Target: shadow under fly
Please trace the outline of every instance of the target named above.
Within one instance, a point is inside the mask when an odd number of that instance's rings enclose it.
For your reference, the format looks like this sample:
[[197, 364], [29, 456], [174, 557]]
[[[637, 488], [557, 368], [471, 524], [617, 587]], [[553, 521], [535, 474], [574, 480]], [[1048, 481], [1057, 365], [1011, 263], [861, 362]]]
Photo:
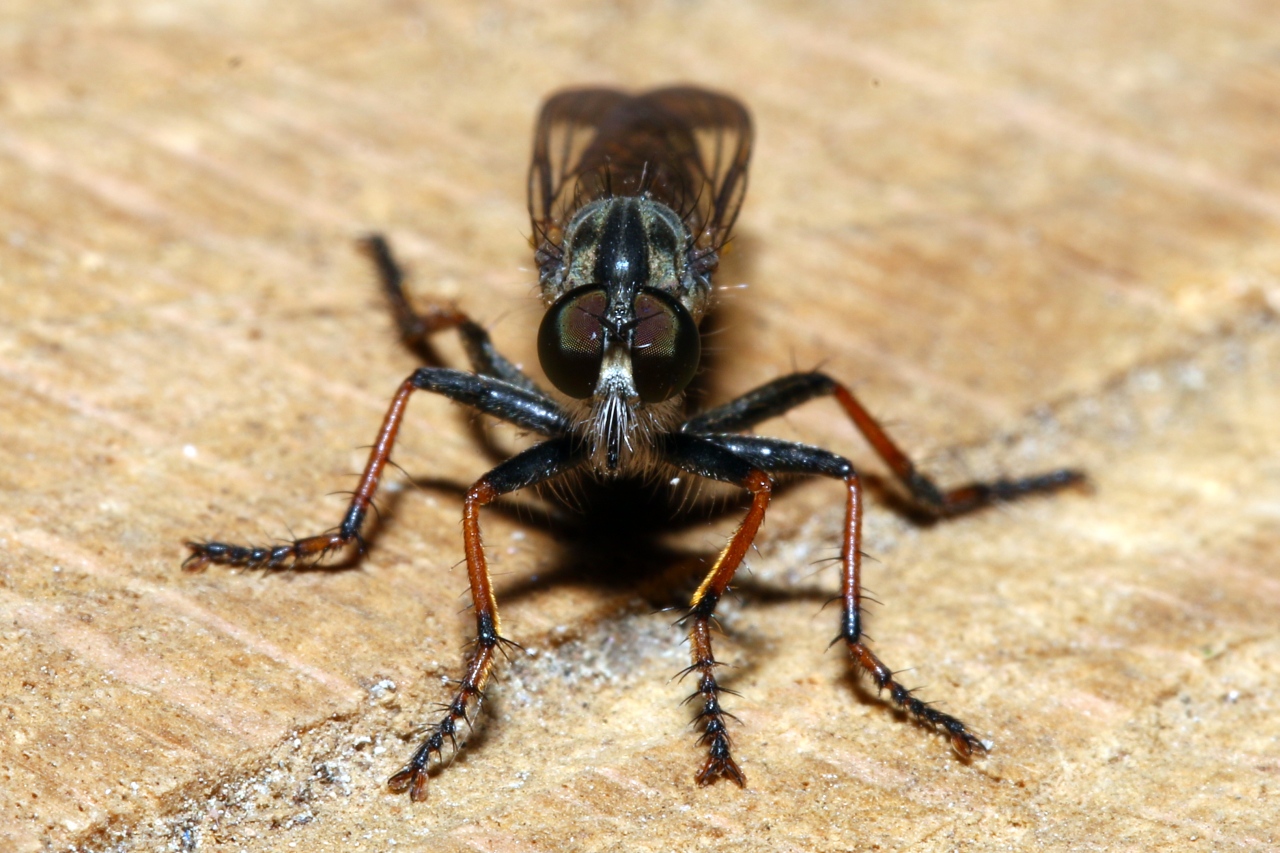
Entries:
[[737, 99], [696, 88], [674, 86], [636, 95], [600, 88], [564, 90], [545, 101], [536, 128], [528, 194], [542, 299], [547, 308], [536, 337], [541, 368], [561, 395], [551, 396], [495, 349], [486, 331], [451, 304], [413, 308], [402, 291], [400, 269], [380, 236], [366, 240], [405, 339], [423, 346], [431, 335], [451, 328], [459, 333], [472, 371], [424, 366], [405, 379], [394, 395], [344, 518], [334, 530], [276, 546], [256, 547], [217, 542], [189, 542], [191, 570], [215, 563], [275, 568], [311, 563], [348, 546], [363, 550], [362, 528], [412, 395], [432, 391], [544, 438], [479, 477], [463, 498], [463, 543], [477, 632], [452, 699], [389, 787], [419, 800], [426, 796], [430, 768], [476, 711], [504, 639], [481, 536], [480, 509], [507, 493], [580, 475], [606, 484], [626, 478], [703, 478], [739, 487], [746, 497], [746, 514], [692, 596], [687, 615], [697, 725], [706, 755], [695, 777], [703, 785], [723, 776], [746, 783], [731, 750], [712, 642], [713, 617], [763, 520], [779, 476], [814, 475], [839, 481], [844, 490], [845, 518], [840, 544], [840, 612], [835, 642], [844, 643], [854, 664], [911, 717], [944, 733], [961, 756], [984, 751], [984, 744], [962, 721], [915, 698], [869, 648], [862, 629], [861, 536], [863, 481], [849, 460], [822, 448], [744, 433], [814, 398], [831, 396], [887, 465], [916, 508], [932, 517], [953, 516], [1000, 501], [1056, 490], [1082, 480], [1080, 472], [1065, 469], [1017, 479], [972, 483], [945, 491], [921, 473], [845, 385], [822, 372], [800, 372], [778, 378], [722, 405], [695, 414], [685, 410], [685, 392], [703, 360], [700, 323], [713, 303], [712, 277], [744, 198], [752, 140], [751, 118]]

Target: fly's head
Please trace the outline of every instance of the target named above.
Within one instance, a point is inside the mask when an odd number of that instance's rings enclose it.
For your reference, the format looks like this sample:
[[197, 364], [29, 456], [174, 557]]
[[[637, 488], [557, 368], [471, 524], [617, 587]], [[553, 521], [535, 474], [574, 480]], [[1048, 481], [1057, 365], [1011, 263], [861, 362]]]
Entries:
[[561, 392], [585, 402], [584, 437], [592, 444], [596, 471], [609, 477], [643, 460], [652, 434], [678, 419], [681, 395], [698, 370], [701, 353], [698, 324], [709, 305], [710, 285], [705, 255], [693, 255], [691, 237], [677, 213], [664, 205], [639, 196], [602, 199], [582, 208], [566, 227], [559, 263], [543, 270], [542, 289], [549, 308], [539, 329], [538, 350], [544, 373]]

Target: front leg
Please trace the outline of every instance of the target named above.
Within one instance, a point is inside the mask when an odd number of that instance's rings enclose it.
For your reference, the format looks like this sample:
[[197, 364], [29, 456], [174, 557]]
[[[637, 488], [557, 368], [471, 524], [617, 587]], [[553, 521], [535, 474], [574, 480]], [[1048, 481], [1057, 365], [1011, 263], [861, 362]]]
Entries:
[[745, 786], [745, 776], [732, 757], [725, 712], [720, 703], [721, 688], [715, 676], [715, 669], [721, 665], [714, 657], [711, 639], [711, 626], [716, 608], [753, 541], [764, 518], [772, 493], [773, 481], [767, 473], [710, 439], [676, 434], [669, 436], [664, 448], [664, 460], [696, 475], [741, 486], [751, 494], [751, 504], [747, 514], [692, 597], [688, 615], [691, 664], [683, 673], [698, 676], [698, 688], [688, 699], [701, 703], [694, 720], [704, 730], [698, 742], [708, 748], [708, 756], [696, 778], [699, 784], [706, 785], [721, 777], [730, 777], [740, 786]]
[[471, 722], [483, 696], [483, 690], [491, 671], [499, 644], [509, 642], [500, 636], [500, 622], [479, 527], [479, 509], [502, 495], [554, 478], [582, 464], [587, 459], [582, 443], [574, 437], [566, 436], [541, 443], [511, 458], [491, 471], [474, 484], [465, 497], [463, 517], [463, 537], [473, 608], [476, 614], [477, 632], [472, 654], [467, 663], [465, 674], [443, 718], [423, 741], [405, 766], [388, 780], [388, 785], [398, 793], [408, 791], [413, 802], [426, 798], [431, 756], [442, 757], [446, 740], [457, 750], [458, 720]]
[[553, 402], [538, 394], [496, 379], [456, 370], [432, 367], [419, 369], [403, 382], [393, 398], [372, 448], [363, 473], [342, 521], [335, 530], [273, 546], [240, 545], [221, 542], [187, 542], [191, 555], [183, 564], [188, 570], [197, 571], [212, 563], [267, 568], [279, 568], [317, 561], [354, 543], [363, 551], [364, 544], [360, 532], [399, 431], [410, 396], [417, 390], [432, 391], [516, 425], [547, 436], [565, 436], [570, 430], [569, 417]]
[[704, 437], [739, 458], [773, 474], [816, 475], [842, 480], [846, 490], [846, 515], [841, 547], [842, 588], [841, 593], [842, 614], [839, 634], [832, 643], [843, 641], [855, 662], [871, 676], [880, 691], [887, 690], [895, 703], [924, 725], [946, 733], [957, 753], [965, 757], [988, 748], [960, 719], [941, 711], [920, 699], [894, 678], [894, 674], [868, 647], [862, 627], [862, 615], [861, 548], [863, 505], [861, 481], [854, 467], [848, 460], [820, 448], [776, 439], [751, 436], [718, 435]]
[[819, 372], [790, 374], [765, 384], [728, 403], [689, 419], [682, 427], [682, 431], [697, 434], [738, 432], [746, 430], [765, 420], [781, 415], [816, 397], [833, 396], [868, 442], [908, 491], [916, 505], [933, 516], [944, 517], [965, 513], [999, 501], [1016, 499], [1027, 495], [1054, 491], [1085, 481], [1083, 472], [1072, 469], [1059, 469], [1022, 478], [972, 483], [944, 491], [920, 471], [846, 386]]

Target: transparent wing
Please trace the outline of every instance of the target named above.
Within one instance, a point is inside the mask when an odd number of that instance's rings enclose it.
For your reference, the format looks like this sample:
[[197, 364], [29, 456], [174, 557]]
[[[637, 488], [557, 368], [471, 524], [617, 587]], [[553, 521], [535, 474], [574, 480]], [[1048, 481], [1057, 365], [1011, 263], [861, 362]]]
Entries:
[[544, 104], [537, 124], [529, 182], [529, 208], [536, 240], [558, 244], [564, 225], [581, 206], [605, 196], [646, 195], [669, 206], [683, 217], [699, 248], [717, 249], [726, 241], [745, 195], [752, 138], [750, 118], [744, 107], [733, 98], [693, 87], [671, 87], [632, 96], [616, 90], [596, 88], [567, 90], [554, 95]]

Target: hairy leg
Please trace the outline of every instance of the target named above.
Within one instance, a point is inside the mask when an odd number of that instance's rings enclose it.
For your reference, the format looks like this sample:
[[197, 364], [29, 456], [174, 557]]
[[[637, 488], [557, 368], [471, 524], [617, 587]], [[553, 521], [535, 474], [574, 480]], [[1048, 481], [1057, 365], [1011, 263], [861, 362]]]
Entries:
[[986, 751], [982, 741], [959, 719], [936, 709], [918, 698], [894, 678], [894, 674], [868, 647], [862, 630], [861, 531], [863, 508], [861, 480], [849, 460], [816, 447], [775, 439], [751, 436], [713, 435], [704, 439], [757, 469], [773, 474], [806, 474], [824, 476], [843, 481], [846, 491], [846, 516], [841, 546], [842, 608], [840, 631], [834, 642], [844, 641], [855, 663], [871, 676], [879, 690], [888, 690], [893, 701], [916, 719], [929, 727], [945, 731], [957, 752], [964, 756]]
[[698, 434], [713, 434], [743, 431], [818, 397], [833, 396], [922, 510], [939, 517], [956, 515], [983, 507], [999, 501], [1015, 499], [1026, 495], [1053, 491], [1084, 481], [1083, 473], [1073, 469], [1060, 469], [1022, 478], [972, 483], [944, 491], [922, 473], [857, 399], [847, 387], [822, 373], [810, 372], [781, 377], [716, 408], [689, 419], [682, 427], [683, 431]]
[[421, 368], [403, 382], [393, 398], [372, 448], [363, 473], [341, 523], [332, 531], [273, 546], [241, 545], [215, 541], [186, 543], [192, 554], [183, 564], [189, 571], [201, 570], [211, 563], [248, 566], [258, 568], [281, 568], [318, 560], [353, 543], [363, 549], [360, 532], [398, 434], [410, 396], [417, 390], [432, 391], [491, 415], [543, 435], [556, 436], [568, 434], [570, 427], [569, 417], [554, 403], [527, 390], [493, 378], [445, 368]]
[[428, 339], [437, 332], [449, 329], [457, 329], [472, 369], [478, 374], [493, 377], [546, 397], [545, 393], [513, 363], [497, 352], [486, 330], [452, 305], [433, 302], [422, 313], [414, 309], [403, 289], [404, 274], [402, 268], [395, 259], [385, 238], [377, 233], [361, 238], [359, 245], [374, 263], [386, 297], [405, 343], [421, 356], [427, 358]]
[[431, 755], [442, 757], [446, 740], [456, 749], [459, 720], [470, 722], [478, 708], [499, 645], [507, 641], [501, 637], [498, 610], [489, 575], [479, 524], [479, 509], [501, 496], [560, 475], [583, 463], [586, 457], [579, 443], [572, 437], [560, 437], [537, 445], [513, 457], [492, 470], [473, 485], [465, 497], [463, 517], [463, 538], [473, 607], [476, 615], [477, 633], [462, 680], [441, 721], [433, 727], [406, 765], [387, 781], [395, 792], [409, 791], [412, 800], [419, 801], [426, 797]]
[[751, 504], [746, 515], [693, 596], [688, 615], [691, 664], [682, 674], [698, 677], [697, 690], [686, 700], [700, 703], [694, 722], [703, 729], [698, 743], [707, 747], [709, 755], [695, 778], [704, 786], [721, 777], [731, 778], [740, 786], [745, 785], [745, 776], [732, 757], [726, 719], [729, 715], [722, 708], [720, 696], [724, 689], [719, 686], [714, 672], [720, 665], [713, 655], [711, 631], [716, 606], [724, 595], [762, 523], [772, 494], [773, 482], [768, 474], [722, 447], [701, 437], [676, 435], [671, 437], [664, 448], [666, 461], [697, 475], [742, 486], [751, 496]]

